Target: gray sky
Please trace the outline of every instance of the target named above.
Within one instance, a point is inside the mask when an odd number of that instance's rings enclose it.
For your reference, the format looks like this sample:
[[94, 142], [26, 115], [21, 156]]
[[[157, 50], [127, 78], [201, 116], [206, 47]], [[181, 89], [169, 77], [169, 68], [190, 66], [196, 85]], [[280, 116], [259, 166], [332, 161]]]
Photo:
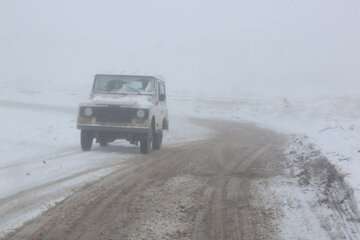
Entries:
[[257, 95], [298, 95], [335, 94], [354, 94], [360, 92], [360, 0], [273, 0], [232, 1], [196, 0], [128, 0], [0, 0], [0, 63], [1, 85], [33, 87], [42, 86], [69, 88], [89, 87], [94, 73], [138, 73], [159, 74], [165, 77], [171, 90], [185, 90], [197, 93], [227, 96], [237, 96], [250, 93]]

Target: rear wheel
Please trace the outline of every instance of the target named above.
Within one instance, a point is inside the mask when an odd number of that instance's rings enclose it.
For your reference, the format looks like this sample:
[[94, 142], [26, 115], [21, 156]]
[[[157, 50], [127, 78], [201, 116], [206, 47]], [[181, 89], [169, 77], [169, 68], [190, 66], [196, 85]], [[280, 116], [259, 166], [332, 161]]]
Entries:
[[103, 136], [99, 136], [97, 140], [97, 141], [101, 147], [106, 147], [108, 144], [108, 139], [107, 138]]
[[162, 145], [163, 135], [163, 133], [164, 132], [160, 131], [154, 134], [153, 145], [153, 149], [156, 150], [160, 150]]
[[90, 151], [92, 146], [93, 140], [94, 139], [93, 134], [92, 132], [84, 130], [81, 130], [81, 146], [83, 151]]

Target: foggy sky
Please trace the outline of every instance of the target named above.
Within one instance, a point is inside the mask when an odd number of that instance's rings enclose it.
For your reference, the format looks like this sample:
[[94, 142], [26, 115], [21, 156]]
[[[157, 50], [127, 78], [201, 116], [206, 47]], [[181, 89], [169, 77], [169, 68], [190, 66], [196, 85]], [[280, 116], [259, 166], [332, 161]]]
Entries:
[[0, 0], [0, 86], [21, 87], [27, 88], [50, 87], [73, 89], [89, 88], [94, 73], [137, 73], [161, 75], [165, 78], [171, 91], [188, 91], [192, 93], [223, 96], [240, 96], [248, 94], [261, 95], [295, 95], [302, 96], [324, 94], [360, 94], [360, 0], [257, 0], [247, 1], [181, 0], [177, 1], [163, 0], [60, 0]]

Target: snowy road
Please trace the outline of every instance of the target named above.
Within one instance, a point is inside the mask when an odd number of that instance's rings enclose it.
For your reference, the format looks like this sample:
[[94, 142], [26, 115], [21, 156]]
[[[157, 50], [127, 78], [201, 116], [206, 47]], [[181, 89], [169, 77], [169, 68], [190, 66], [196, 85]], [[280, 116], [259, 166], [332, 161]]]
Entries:
[[[5, 238], [14, 240], [35, 239], [155, 239], [251, 239], [299, 239], [303, 240], [360, 239], [360, 226], [351, 205], [353, 199], [343, 194], [344, 187], [342, 179], [325, 159], [314, 157], [309, 165], [297, 166], [296, 159], [303, 154], [301, 149], [292, 149], [291, 154], [295, 157], [292, 165], [290, 159], [283, 151], [287, 141], [286, 137], [250, 124], [218, 121], [202, 121], [195, 122], [212, 129], [217, 132], [212, 137], [187, 144], [167, 146], [160, 152], [154, 152], [147, 156], [136, 156], [125, 164], [119, 164], [116, 170], [109, 176], [79, 191], [41, 216]], [[293, 174], [297, 170], [301, 172], [307, 169], [309, 173]], [[329, 181], [323, 186], [322, 181]]]
[[177, 147], [167, 147], [162, 151], [132, 160], [130, 165], [119, 169], [110, 176], [74, 195], [32, 223], [24, 227], [9, 239], [128, 239], [227, 239], [276, 239], [276, 227], [279, 208], [266, 208], [254, 184], [261, 179], [270, 179], [282, 174], [281, 166], [283, 159], [281, 147], [284, 139], [269, 131], [257, 128], [253, 126], [220, 122], [212, 122], [207, 125], [219, 132], [216, 137]]

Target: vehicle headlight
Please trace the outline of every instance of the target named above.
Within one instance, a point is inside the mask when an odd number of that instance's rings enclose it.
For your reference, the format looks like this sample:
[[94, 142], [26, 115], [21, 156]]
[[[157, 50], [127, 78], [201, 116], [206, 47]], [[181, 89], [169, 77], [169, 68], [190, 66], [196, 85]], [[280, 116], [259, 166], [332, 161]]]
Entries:
[[138, 110], [137, 113], [137, 117], [142, 119], [142, 118], [146, 117], [144, 116], [146, 115], [144, 110]]
[[85, 109], [84, 107], [83, 113], [85, 116], [90, 117], [93, 115], [93, 111], [92, 108], [88, 107], [86, 107]]

